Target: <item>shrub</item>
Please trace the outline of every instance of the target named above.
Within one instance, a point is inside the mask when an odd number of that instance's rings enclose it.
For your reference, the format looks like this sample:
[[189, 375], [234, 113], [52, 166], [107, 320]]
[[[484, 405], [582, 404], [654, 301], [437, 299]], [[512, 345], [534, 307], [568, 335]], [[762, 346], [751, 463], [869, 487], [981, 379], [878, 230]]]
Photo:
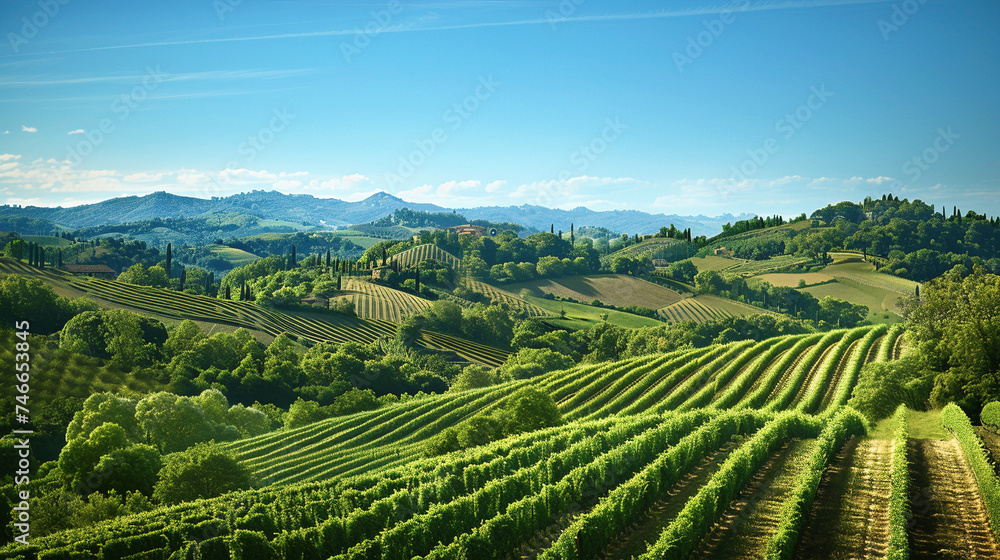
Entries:
[[981, 416], [982, 424], [992, 431], [1000, 433], [1000, 402], [996, 401], [989, 403], [982, 409]]

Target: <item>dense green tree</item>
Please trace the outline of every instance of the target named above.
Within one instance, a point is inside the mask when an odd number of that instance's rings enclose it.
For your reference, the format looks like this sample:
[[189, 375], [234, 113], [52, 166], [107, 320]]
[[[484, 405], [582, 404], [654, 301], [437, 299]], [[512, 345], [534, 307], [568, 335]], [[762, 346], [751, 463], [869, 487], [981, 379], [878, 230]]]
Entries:
[[93, 394], [84, 401], [82, 410], [76, 412], [66, 430], [66, 440], [70, 441], [81, 438], [87, 439], [95, 429], [106, 423], [113, 423], [124, 429], [130, 441], [138, 441], [140, 433], [135, 417], [136, 401], [106, 392]]
[[240, 435], [237, 429], [231, 426], [219, 424], [210, 420], [200, 405], [197, 397], [180, 397], [172, 393], [160, 392], [144, 397], [136, 406], [135, 418], [146, 440], [157, 447], [164, 453], [172, 453], [186, 449], [197, 443], [215, 439], [222, 441], [226, 440], [237, 439]]
[[331, 417], [332, 413], [328, 410], [323, 408], [316, 401], [307, 401], [299, 398], [290, 405], [288, 412], [284, 416], [284, 428], [291, 429], [303, 426]]
[[954, 400], [975, 415], [985, 403], [1000, 397], [1000, 276], [987, 273], [981, 266], [975, 266], [971, 274], [963, 267], [957, 267], [943, 276], [924, 284], [919, 301], [913, 299], [907, 304], [906, 314], [912, 325], [918, 349], [926, 359], [930, 369], [941, 372], [936, 380], [932, 397], [935, 404], [940, 405]]
[[102, 456], [94, 469], [93, 479], [95, 483], [93, 490], [105, 492], [114, 491], [123, 496], [130, 492], [139, 492], [147, 496], [152, 496], [153, 488], [162, 465], [161, 455], [157, 449], [149, 445], [143, 444], [134, 444], [127, 447], [115, 450]]
[[145, 266], [139, 262], [131, 266], [127, 269], [123, 271], [118, 275], [117, 280], [120, 282], [143, 286], [151, 286], [152, 284], [149, 274]]
[[472, 364], [465, 367], [460, 374], [456, 377], [451, 386], [451, 390], [456, 391], [487, 387], [495, 385], [497, 381], [495, 374], [479, 365]]
[[31, 332], [38, 334], [49, 334], [59, 331], [70, 318], [82, 311], [96, 308], [95, 304], [82, 299], [70, 300], [56, 295], [51, 286], [40, 280], [15, 274], [9, 274], [0, 277], [0, 315], [0, 321], [9, 328], [13, 328], [16, 322], [29, 320]]
[[549, 394], [539, 389], [532, 387], [524, 387], [513, 394], [506, 403], [503, 417], [505, 434], [511, 435], [558, 425], [562, 423], [561, 415], [555, 403]]
[[511, 355], [498, 371], [501, 377], [509, 379], [526, 379], [554, 371], [565, 369], [574, 366], [574, 361], [570, 357], [546, 348], [523, 348], [515, 354]]
[[247, 466], [239, 462], [231, 452], [225, 451], [215, 444], [201, 443], [181, 452], [165, 457], [165, 464], [159, 475], [159, 480], [155, 486], [153, 496], [162, 503], [171, 504], [218, 496], [231, 491], [250, 489], [253, 484], [252, 475]]
[[72, 486], [85, 495], [97, 489], [91, 487], [87, 479], [94, 471], [102, 456], [129, 446], [131, 442], [125, 430], [116, 423], [106, 422], [93, 430], [89, 435], [71, 439], [60, 454], [58, 461], [59, 469], [70, 482]]
[[933, 373], [926, 370], [921, 358], [913, 354], [891, 362], [878, 362], [866, 364], [862, 369], [858, 383], [853, 390], [851, 399], [848, 404], [864, 414], [873, 422], [889, 417], [901, 403], [913, 410], [921, 410], [927, 407], [933, 380]]

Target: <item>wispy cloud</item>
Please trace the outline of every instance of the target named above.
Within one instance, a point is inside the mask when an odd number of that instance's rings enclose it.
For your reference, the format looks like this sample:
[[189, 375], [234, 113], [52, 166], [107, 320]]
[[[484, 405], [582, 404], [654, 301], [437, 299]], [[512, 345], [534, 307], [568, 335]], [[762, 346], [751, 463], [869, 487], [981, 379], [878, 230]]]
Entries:
[[77, 129], [69, 131], [66, 133], [70, 135], [77, 134], [83, 134], [86, 132], [82, 129]]
[[[223, 81], [255, 80], [284, 79], [315, 74], [324, 70], [323, 68], [313, 67], [298, 69], [276, 70], [253, 69], [241, 70], [219, 70], [183, 73], [161, 73], [160, 82]], [[15, 80], [0, 80], [0, 87], [30, 87], [66, 85], [77, 86], [98, 83], [117, 83], [130, 84], [147, 78], [150, 74], [124, 74], [109, 76], [90, 76], [74, 78], [56, 79], [38, 79], [30, 78]]]
[[[493, 21], [423, 27], [407, 25], [391, 26], [379, 30], [379, 34], [458, 30], [475, 28], [544, 25], [574, 23], [650, 20], [709, 15], [735, 10], [730, 4], [696, 9], [616, 14], [591, 15], [559, 17], [554, 20], [549, 17], [504, 21]], [[207, 38], [111, 45], [32, 53], [23, 53], [17, 56], [63, 54], [97, 51], [220, 43], [339, 36], [353, 36], [360, 32], [356, 29], [328, 30], [235, 37]], [[798, 2], [787, 0], [782, 2], [758, 2], [738, 9], [743, 12], [780, 10], [883, 3], [890, 0], [809, 0]]]
[[29, 127], [25, 125], [22, 125], [22, 132], [34, 133], [38, 131], [36, 127]]

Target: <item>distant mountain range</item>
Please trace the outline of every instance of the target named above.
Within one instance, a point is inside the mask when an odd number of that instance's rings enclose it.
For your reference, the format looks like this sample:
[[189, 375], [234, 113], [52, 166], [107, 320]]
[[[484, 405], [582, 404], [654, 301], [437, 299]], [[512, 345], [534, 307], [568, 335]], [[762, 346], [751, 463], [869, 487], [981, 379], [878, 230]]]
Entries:
[[691, 228], [694, 235], [713, 235], [720, 232], [723, 224], [750, 217], [727, 214], [715, 217], [654, 214], [631, 210], [595, 211], [582, 207], [569, 210], [553, 209], [532, 205], [451, 209], [432, 204], [408, 202], [384, 192], [374, 194], [363, 200], [355, 202], [297, 194], [285, 194], [275, 191], [257, 191], [207, 199], [175, 195], [161, 191], [147, 195], [114, 198], [97, 203], [70, 207], [0, 206], [0, 216], [45, 220], [69, 228], [128, 223], [156, 218], [189, 218], [223, 212], [247, 214], [261, 218], [296, 222], [305, 225], [341, 227], [378, 220], [401, 208], [434, 212], [450, 212], [454, 210], [471, 219], [518, 223], [531, 229], [547, 231], [553, 223], [556, 229], [568, 230], [571, 223], [578, 227], [593, 226], [631, 234], [652, 233], [672, 223], [680, 229]]

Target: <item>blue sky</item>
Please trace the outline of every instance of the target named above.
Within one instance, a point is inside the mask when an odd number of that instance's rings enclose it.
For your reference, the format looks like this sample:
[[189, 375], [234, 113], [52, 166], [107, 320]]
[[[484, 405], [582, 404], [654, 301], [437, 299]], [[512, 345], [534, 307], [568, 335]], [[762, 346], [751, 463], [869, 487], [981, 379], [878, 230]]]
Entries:
[[69, 205], [161, 190], [206, 198], [261, 188], [356, 200], [381, 189], [410, 200], [455, 207], [528, 204], [710, 215], [743, 212], [797, 214], [837, 201], [891, 193], [930, 202], [1000, 214], [1000, 72], [1000, 3], [984, 0], [737, 0], [727, 3], [681, 0], [671, 2], [574, 0], [325, 2], [306, 0], [205, 0], [158, 3], [64, 0], [7, 0], [0, 10], [0, 194], [8, 204]]

